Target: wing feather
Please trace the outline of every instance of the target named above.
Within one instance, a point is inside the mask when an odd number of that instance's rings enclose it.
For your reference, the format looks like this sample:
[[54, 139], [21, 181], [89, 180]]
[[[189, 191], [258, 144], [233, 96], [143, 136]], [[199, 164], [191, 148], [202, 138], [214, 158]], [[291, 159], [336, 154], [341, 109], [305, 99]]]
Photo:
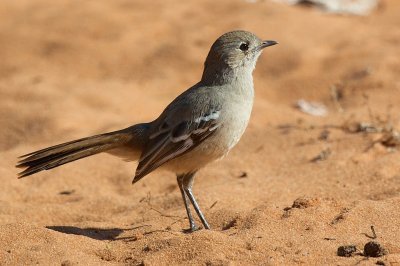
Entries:
[[219, 111], [212, 111], [207, 114], [193, 119], [189, 119], [182, 121], [178, 124], [170, 126], [166, 127], [164, 122], [158, 132], [153, 133], [149, 143], [141, 155], [133, 183], [137, 182], [143, 177], [152, 171], [169, 161], [186, 153], [196, 147], [213, 134], [214, 134], [219, 126]]

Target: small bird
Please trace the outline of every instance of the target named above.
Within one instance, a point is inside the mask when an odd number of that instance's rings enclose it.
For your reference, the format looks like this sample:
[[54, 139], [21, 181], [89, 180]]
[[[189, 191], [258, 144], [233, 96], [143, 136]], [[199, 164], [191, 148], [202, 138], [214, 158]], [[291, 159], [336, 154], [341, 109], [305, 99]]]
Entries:
[[254, 93], [252, 72], [263, 49], [278, 43], [271, 40], [264, 41], [260, 39], [251, 32], [238, 30], [225, 33], [216, 40], [212, 46], [205, 61], [203, 74], [200, 81], [180, 95], [168, 105], [158, 118], [151, 122], [138, 124], [116, 131], [79, 139], [43, 149], [21, 156], [16, 167], [26, 169], [18, 174], [19, 178], [31, 175], [44, 170], [48, 170], [79, 159], [104, 152], [121, 157], [129, 161], [139, 161], [132, 183], [136, 183], [146, 175], [158, 168], [169, 170], [176, 174], [177, 180], [189, 221], [190, 228], [184, 231], [192, 232], [199, 229], [192, 215], [190, 207], [191, 203], [205, 229], [211, 229], [198, 204], [193, 193], [192, 188], [196, 172], [208, 164], [224, 157], [238, 142], [247, 127], [253, 104]]

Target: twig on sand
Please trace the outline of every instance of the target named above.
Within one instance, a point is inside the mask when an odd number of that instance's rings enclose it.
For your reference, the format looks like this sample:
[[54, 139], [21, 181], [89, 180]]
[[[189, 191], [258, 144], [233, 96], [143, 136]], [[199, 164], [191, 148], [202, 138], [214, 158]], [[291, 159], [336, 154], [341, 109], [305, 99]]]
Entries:
[[377, 235], [373, 225], [371, 225], [370, 229], [371, 227], [372, 236], [368, 235], [367, 233], [363, 233], [365, 236], [371, 239], [376, 239], [377, 237]]

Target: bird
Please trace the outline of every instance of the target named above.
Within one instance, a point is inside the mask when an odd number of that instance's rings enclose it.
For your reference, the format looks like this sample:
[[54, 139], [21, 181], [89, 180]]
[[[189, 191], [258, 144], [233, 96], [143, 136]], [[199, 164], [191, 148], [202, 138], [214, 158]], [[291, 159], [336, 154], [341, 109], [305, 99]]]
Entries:
[[20, 156], [15, 167], [25, 169], [18, 173], [18, 178], [24, 177], [90, 156], [105, 152], [122, 158], [129, 161], [137, 161], [138, 163], [132, 183], [134, 184], [156, 169], [162, 169], [172, 172], [176, 175], [177, 181], [189, 222], [189, 229], [183, 230], [191, 233], [202, 228], [197, 226], [190, 207], [191, 203], [205, 230], [211, 228], [198, 204], [192, 189], [196, 173], [207, 165], [224, 157], [238, 143], [248, 124], [252, 110], [254, 97], [253, 74], [257, 61], [264, 48], [276, 45], [277, 41], [261, 39], [251, 32], [242, 30], [235, 30], [223, 34], [213, 43], [205, 60], [203, 73], [200, 81], [175, 98], [156, 119], [150, 122], [139, 123], [123, 129], [79, 139], [46, 148]]

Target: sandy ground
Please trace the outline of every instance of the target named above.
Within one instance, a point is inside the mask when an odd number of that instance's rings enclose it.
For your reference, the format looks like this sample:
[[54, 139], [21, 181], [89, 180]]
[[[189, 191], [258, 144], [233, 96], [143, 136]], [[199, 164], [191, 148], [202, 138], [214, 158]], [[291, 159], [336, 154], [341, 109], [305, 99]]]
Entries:
[[[0, 265], [97, 265], [102, 264], [155, 265], [190, 264], [223, 265], [248, 264], [267, 265], [374, 265], [378, 260], [388, 265], [400, 265], [400, 187], [399, 140], [389, 126], [399, 129], [400, 93], [400, 2], [396, 0], [384, 1], [380, 8], [368, 17], [329, 16], [312, 8], [290, 6], [268, 1], [252, 3], [241, 1], [136, 1], [2, 0], [0, 6], [0, 179], [2, 190], [0, 194]], [[130, 184], [136, 165], [108, 155], [99, 155], [20, 180], [14, 167], [18, 156], [44, 147], [77, 138], [118, 129], [155, 118], [172, 99], [199, 79], [205, 57], [212, 42], [221, 34], [234, 29], [247, 29], [266, 39], [277, 39], [281, 44], [265, 50], [255, 70], [256, 101], [250, 125], [238, 146], [223, 160], [201, 171], [196, 180], [194, 191], [213, 229], [187, 234], [181, 232], [188, 224], [174, 174], [161, 171], [153, 173], [134, 186]], [[354, 244], [361, 251], [372, 235], [371, 224], [375, 229], [378, 241], [389, 253], [382, 258], [367, 258], [359, 254], [349, 258], [338, 257], [336, 253], [339, 246]], [[327, 106], [329, 112], [326, 117], [316, 117], [302, 113], [292, 105], [299, 99], [320, 102]], [[378, 133], [370, 133], [361, 123], [369, 123]]]

